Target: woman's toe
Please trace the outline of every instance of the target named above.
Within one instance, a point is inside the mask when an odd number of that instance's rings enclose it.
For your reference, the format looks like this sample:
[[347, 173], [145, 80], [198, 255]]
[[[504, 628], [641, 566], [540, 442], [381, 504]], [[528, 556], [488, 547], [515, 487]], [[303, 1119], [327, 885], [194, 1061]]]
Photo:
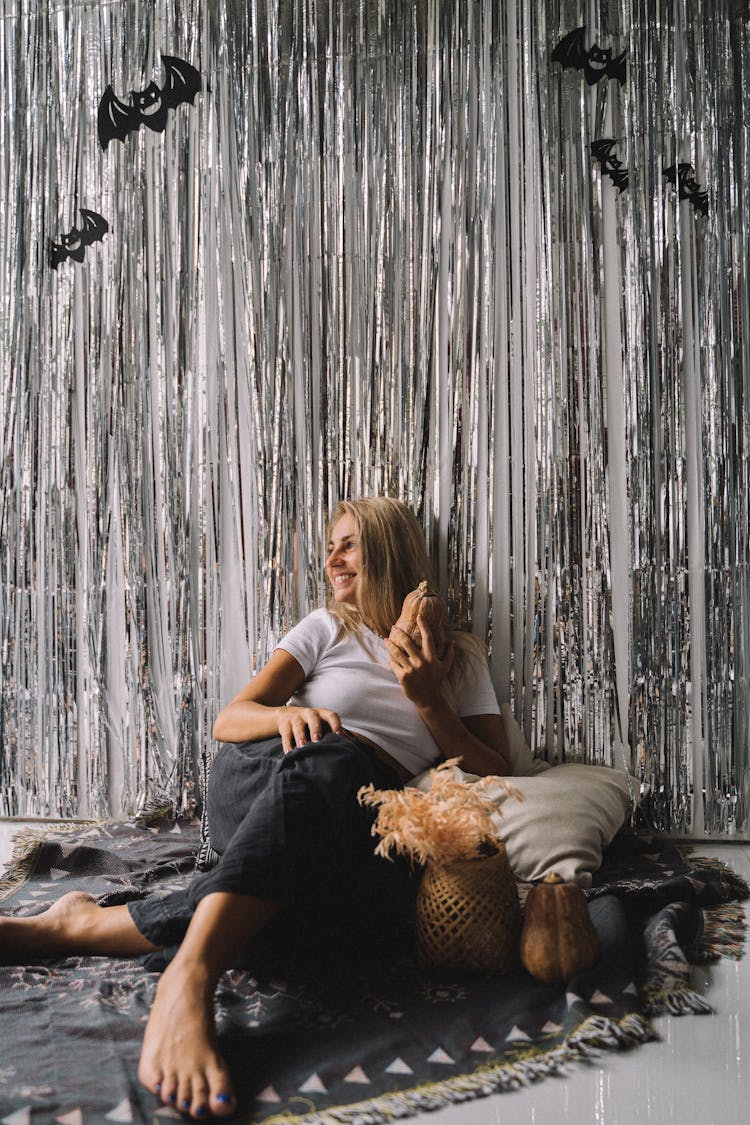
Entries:
[[139, 1078], [143, 1085], [147, 1087], [151, 1092], [159, 1094], [161, 1088], [161, 1084], [162, 1076], [159, 1074], [151, 1074], [147, 1075], [139, 1072]]
[[178, 1109], [183, 1112], [189, 1111], [192, 1105], [193, 1098], [190, 1077], [184, 1078], [183, 1076], [178, 1083], [175, 1104]]
[[139, 1067], [138, 1076], [139, 1080], [145, 1088], [155, 1095], [160, 1096], [162, 1092], [163, 1084], [163, 1074], [145, 1067]]
[[228, 1072], [220, 1067], [211, 1070], [209, 1074], [210, 1095], [209, 1100], [209, 1107], [213, 1116], [226, 1116], [234, 1112], [236, 1105], [236, 1101], [231, 1080]]
[[232, 1093], [221, 1091], [212, 1097], [211, 1106], [212, 1113], [217, 1116], [225, 1116], [233, 1113], [236, 1107], [236, 1098]]
[[179, 1084], [176, 1075], [169, 1074], [162, 1077], [159, 1093], [162, 1101], [166, 1104], [173, 1106], [177, 1105]]
[[192, 1077], [191, 1089], [192, 1093], [190, 1114], [196, 1118], [202, 1118], [208, 1115], [209, 1111], [209, 1090], [207, 1080], [201, 1075]]

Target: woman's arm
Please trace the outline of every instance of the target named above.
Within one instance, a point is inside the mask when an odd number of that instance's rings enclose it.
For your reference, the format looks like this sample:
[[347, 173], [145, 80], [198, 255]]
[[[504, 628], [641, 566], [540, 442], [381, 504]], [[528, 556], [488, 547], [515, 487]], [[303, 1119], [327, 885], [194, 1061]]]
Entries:
[[459, 717], [443, 699], [424, 707], [417, 706], [422, 718], [446, 759], [456, 757], [461, 759], [460, 766], [465, 772], [483, 776], [493, 775], [506, 776], [511, 771], [505, 730], [501, 715], [493, 714]]
[[436, 659], [431, 631], [422, 620], [418, 618], [422, 641], [421, 648], [416, 645], [405, 631], [394, 627], [387, 644], [391, 660], [390, 665], [408, 698], [413, 702], [445, 758], [460, 757], [463, 771], [483, 776], [509, 774], [510, 765], [506, 734], [501, 716], [493, 714], [459, 717], [446, 700], [442, 692], [442, 684], [452, 664], [454, 651], [451, 644], [443, 661]]
[[323, 709], [284, 706], [286, 702], [297, 690], [306, 678], [300, 663], [284, 649], [275, 649], [267, 663], [233, 701], [220, 711], [215, 721], [212, 734], [215, 740], [236, 743], [265, 739], [281, 735], [284, 753], [310, 740], [316, 741], [321, 737], [323, 721], [327, 723], [335, 733], [342, 731], [340, 718], [336, 712]]

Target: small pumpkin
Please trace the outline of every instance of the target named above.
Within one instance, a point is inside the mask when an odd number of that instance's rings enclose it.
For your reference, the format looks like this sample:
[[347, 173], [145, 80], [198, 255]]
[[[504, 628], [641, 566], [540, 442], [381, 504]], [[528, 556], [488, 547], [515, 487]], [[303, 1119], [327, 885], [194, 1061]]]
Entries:
[[527, 897], [520, 944], [520, 954], [523, 965], [534, 978], [546, 984], [555, 985], [563, 984], [577, 973], [593, 965], [599, 957], [599, 944], [597, 935], [589, 915], [586, 898], [578, 885], [564, 882], [557, 872], [551, 871], [543, 882], [532, 888]]
[[421, 635], [417, 621], [419, 613], [432, 632], [437, 657], [442, 659], [447, 646], [445, 628], [445, 612], [443, 602], [439, 594], [430, 589], [428, 582], [423, 580], [415, 590], [409, 592], [404, 599], [401, 613], [395, 625], [402, 629], [415, 641], [421, 645]]

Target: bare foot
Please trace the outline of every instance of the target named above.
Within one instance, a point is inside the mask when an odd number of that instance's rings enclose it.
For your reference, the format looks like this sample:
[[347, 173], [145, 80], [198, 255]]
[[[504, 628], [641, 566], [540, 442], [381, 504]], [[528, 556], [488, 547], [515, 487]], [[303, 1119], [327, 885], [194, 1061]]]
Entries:
[[64, 956], [77, 953], [106, 954], [113, 956], [134, 956], [153, 951], [157, 948], [141, 935], [131, 918], [126, 906], [100, 907], [89, 894], [70, 891], [45, 911], [32, 917], [0, 917], [0, 961], [7, 963], [21, 959], [27, 963], [30, 954], [45, 957]]
[[28, 954], [47, 955], [74, 952], [70, 945], [86, 927], [86, 919], [91, 918], [92, 911], [101, 910], [90, 895], [79, 892], [70, 892], [62, 897], [46, 910], [34, 916], [25, 918], [9, 917], [0, 918], [0, 952], [4, 960], [21, 955], [26, 959]]
[[214, 979], [203, 964], [183, 963], [178, 955], [161, 976], [144, 1038], [138, 1073], [140, 1081], [166, 1103], [198, 1119], [208, 1115], [227, 1116], [235, 1111], [236, 1100], [229, 1072], [217, 1049], [213, 1007]]

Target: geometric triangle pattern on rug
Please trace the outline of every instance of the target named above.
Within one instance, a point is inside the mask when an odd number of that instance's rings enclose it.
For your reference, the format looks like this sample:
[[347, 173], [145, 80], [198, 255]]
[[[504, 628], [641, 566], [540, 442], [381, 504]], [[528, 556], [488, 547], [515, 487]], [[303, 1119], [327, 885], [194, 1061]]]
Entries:
[[122, 1123], [122, 1125], [133, 1122], [133, 1112], [129, 1098], [125, 1098], [105, 1116], [106, 1120], [118, 1123]]
[[31, 1106], [27, 1105], [6, 1116], [1, 1119], [3, 1125], [30, 1125], [31, 1119]]
[[[408, 956], [392, 964], [342, 965], [336, 971], [265, 975], [252, 965], [225, 973], [216, 992], [219, 1045], [235, 1078], [239, 1105], [232, 1123], [313, 1123], [326, 1113], [342, 1125], [362, 1119], [373, 1125], [518, 1086], [569, 1069], [569, 1064], [602, 1051], [632, 1046], [654, 1037], [649, 1010], [705, 1011], [706, 1001], [692, 992], [685, 948], [697, 947], [702, 909], [724, 910], [714, 935], [714, 950], [742, 945], [731, 911], [748, 889], [728, 870], [686, 857], [675, 848], [639, 847], [635, 841], [629, 854], [608, 855], [589, 895], [589, 910], [602, 952], [598, 962], [560, 987], [544, 986], [516, 964], [505, 976], [420, 970]], [[3, 1030], [3, 1055], [0, 1065], [0, 1125], [85, 1125], [94, 1120], [136, 1125], [186, 1118], [141, 1087], [137, 1072], [142, 1034], [159, 976], [136, 961], [72, 956], [59, 962], [0, 967], [0, 1020]], [[192, 872], [199, 840], [197, 825], [183, 824], [178, 834], [168, 822], [152, 831], [128, 823], [103, 825], [35, 842], [33, 861], [20, 865], [0, 888], [3, 913], [32, 914], [68, 890], [80, 890], [107, 902], [184, 888]], [[642, 918], [646, 969], [634, 964], [632, 928]]]

